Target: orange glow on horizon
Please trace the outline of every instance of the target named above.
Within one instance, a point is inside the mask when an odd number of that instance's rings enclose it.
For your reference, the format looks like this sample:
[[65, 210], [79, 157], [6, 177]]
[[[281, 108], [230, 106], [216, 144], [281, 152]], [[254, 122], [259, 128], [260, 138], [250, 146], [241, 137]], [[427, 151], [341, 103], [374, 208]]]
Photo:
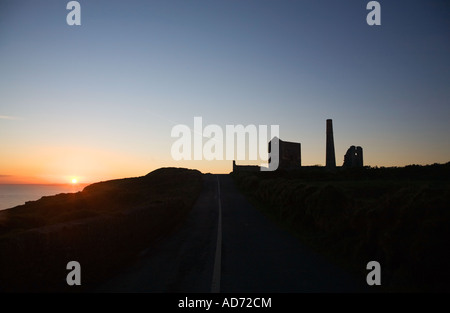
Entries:
[[[187, 160], [175, 161], [166, 153], [158, 151], [144, 151], [140, 153], [134, 153], [130, 151], [110, 148], [74, 145], [74, 146], [35, 146], [23, 147], [17, 150], [10, 150], [5, 152], [0, 163], [0, 184], [67, 184], [80, 185], [116, 179], [143, 176], [159, 168], [170, 167], [196, 169], [203, 173], [226, 174], [232, 172], [232, 161], [224, 160], [215, 160], [211, 161], [201, 160]], [[408, 158], [402, 154], [396, 155], [395, 159], [388, 162], [379, 162], [383, 157], [382, 153], [376, 150], [368, 148], [365, 151], [365, 165], [376, 166], [404, 166], [410, 164], [420, 164], [445, 163], [449, 160], [439, 159], [433, 160], [432, 156], [425, 153], [419, 155], [410, 153]], [[313, 147], [302, 150], [302, 165], [324, 165], [325, 157], [325, 147], [320, 146], [315, 152]], [[343, 156], [345, 152], [344, 144], [336, 147], [336, 164], [342, 165]], [[259, 165], [265, 162], [257, 161], [242, 161], [236, 160], [237, 165]]]

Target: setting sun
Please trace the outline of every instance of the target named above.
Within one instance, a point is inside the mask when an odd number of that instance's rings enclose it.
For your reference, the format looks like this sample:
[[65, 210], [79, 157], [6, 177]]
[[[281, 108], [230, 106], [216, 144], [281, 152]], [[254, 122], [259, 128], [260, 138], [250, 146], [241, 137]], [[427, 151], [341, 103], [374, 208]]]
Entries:
[[78, 180], [76, 178], [72, 178], [71, 182], [73, 183], [71, 184], [76, 184]]

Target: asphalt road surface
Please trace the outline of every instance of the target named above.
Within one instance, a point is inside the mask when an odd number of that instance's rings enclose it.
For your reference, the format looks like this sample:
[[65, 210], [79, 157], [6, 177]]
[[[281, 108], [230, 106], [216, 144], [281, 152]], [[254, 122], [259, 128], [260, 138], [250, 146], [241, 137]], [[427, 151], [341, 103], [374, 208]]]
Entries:
[[285, 292], [293, 293], [304, 292], [356, 292], [362, 290], [364, 282], [357, 282], [348, 274], [305, 247], [294, 237], [278, 227], [250, 205], [243, 195], [239, 193], [229, 175], [214, 175], [206, 174], [203, 189], [185, 224], [178, 230], [142, 253], [138, 260], [123, 271], [100, 286], [95, 290], [102, 292]]

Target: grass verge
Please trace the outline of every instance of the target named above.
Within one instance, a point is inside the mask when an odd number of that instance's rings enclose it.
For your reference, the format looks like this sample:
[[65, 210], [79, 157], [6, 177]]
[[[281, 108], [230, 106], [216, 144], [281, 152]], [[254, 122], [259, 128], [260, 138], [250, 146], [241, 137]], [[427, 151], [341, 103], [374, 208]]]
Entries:
[[301, 241], [350, 271], [365, 281], [367, 263], [373, 260], [378, 261], [382, 268], [382, 291], [400, 291], [404, 292], [425, 291], [450, 291], [447, 282], [450, 277], [450, 271], [447, 265], [450, 260], [450, 255], [447, 248], [450, 243], [450, 164], [416, 167], [381, 169], [359, 169], [339, 170], [333, 173], [317, 168], [288, 172], [260, 173], [240, 172], [232, 174], [237, 185], [253, 204], [281, 226], [297, 236]]

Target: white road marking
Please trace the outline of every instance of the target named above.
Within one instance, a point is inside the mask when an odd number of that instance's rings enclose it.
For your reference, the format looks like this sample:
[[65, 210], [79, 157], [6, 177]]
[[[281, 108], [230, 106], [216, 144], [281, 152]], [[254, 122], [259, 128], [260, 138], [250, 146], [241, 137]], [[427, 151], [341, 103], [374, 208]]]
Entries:
[[212, 281], [211, 290], [212, 293], [220, 293], [221, 268], [221, 258], [222, 236], [222, 215], [221, 208], [220, 185], [219, 178], [220, 177], [216, 176], [217, 180], [218, 192], [218, 228], [216, 248], [215, 258]]

